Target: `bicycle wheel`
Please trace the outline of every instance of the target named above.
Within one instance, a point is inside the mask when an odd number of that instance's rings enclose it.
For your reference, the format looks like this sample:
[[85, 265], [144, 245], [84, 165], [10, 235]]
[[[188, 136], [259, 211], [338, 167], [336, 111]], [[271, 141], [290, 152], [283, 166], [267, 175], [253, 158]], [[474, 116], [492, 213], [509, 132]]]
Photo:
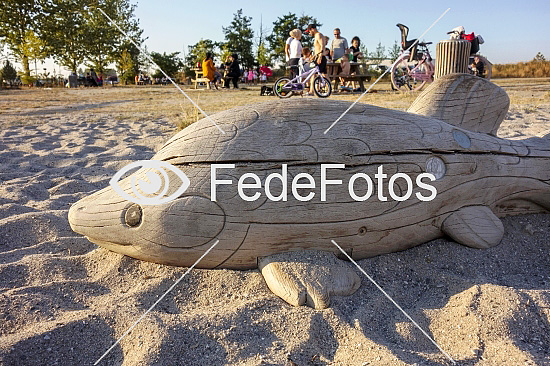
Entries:
[[332, 87], [330, 82], [327, 78], [319, 76], [313, 81], [314, 91], [317, 96], [321, 98], [325, 98], [330, 96], [332, 92]]
[[411, 78], [409, 74], [409, 69], [408, 64], [406, 59], [402, 59], [400, 62], [396, 63], [394, 67], [391, 71], [391, 75], [390, 75], [392, 90], [398, 90], [405, 91], [412, 90], [411, 82]]
[[[429, 77], [430, 70], [427, 64], [423, 63], [418, 66], [414, 73], [410, 73], [411, 77], [411, 85], [412, 91], [417, 91], [421, 90], [428, 81], [427, 80]], [[431, 81], [433, 81], [433, 72], [432, 75]]]
[[283, 77], [277, 80], [274, 84], [273, 88], [276, 95], [280, 98], [287, 98], [291, 97], [293, 93], [291, 85], [291, 81], [289, 78]]
[[[413, 73], [406, 60], [403, 60], [397, 64], [391, 73], [391, 84], [393, 90], [408, 91], [417, 91], [423, 88], [427, 81], [430, 71], [429, 66], [425, 63], [421, 63], [418, 67], [414, 66], [413, 69], [416, 67]], [[433, 72], [432, 77], [433, 79]]]

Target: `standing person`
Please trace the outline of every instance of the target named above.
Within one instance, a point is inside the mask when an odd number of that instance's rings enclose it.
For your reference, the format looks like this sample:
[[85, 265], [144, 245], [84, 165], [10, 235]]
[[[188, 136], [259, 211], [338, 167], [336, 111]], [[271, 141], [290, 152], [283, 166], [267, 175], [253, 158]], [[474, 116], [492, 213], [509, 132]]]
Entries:
[[291, 36], [289, 36], [286, 41], [285, 44], [285, 49], [284, 47], [285, 53], [285, 59], [288, 64], [290, 57], [290, 45], [293, 39], [293, 37]]
[[290, 33], [292, 40], [290, 44], [289, 50], [289, 54], [290, 80], [294, 79], [298, 74], [298, 67], [299, 61], [301, 57], [302, 51], [302, 46], [301, 42], [302, 32], [298, 29], [293, 29]]
[[90, 69], [90, 78], [91, 86], [97, 87], [98, 85], [98, 78], [96, 73], [94, 69]]
[[248, 78], [247, 76], [248, 82], [249, 84], [253, 84], [254, 82], [254, 73], [253, 69], [248, 69]]
[[350, 48], [350, 54], [354, 55], [353, 56], [350, 60], [352, 62], [357, 62], [358, 59], [362, 59], [364, 56], [362, 52], [360, 50], [360, 46], [361, 42], [359, 37], [355, 35], [352, 39], [352, 45]]
[[212, 53], [208, 52], [205, 59], [202, 63], [203, 77], [209, 79], [209, 81], [213, 83], [215, 88], [218, 89], [217, 82], [221, 79], [221, 75], [219, 74], [214, 66], [213, 61]]
[[[319, 68], [320, 73], [325, 77], [327, 70], [326, 65], [327, 61], [324, 53], [326, 46], [326, 38], [317, 29], [317, 24], [309, 24], [307, 28], [306, 33], [307, 33], [314, 37], [314, 50], [312, 60], [316, 63]], [[312, 80], [309, 95], [313, 95], [314, 91], [314, 80]]]
[[346, 39], [346, 38], [340, 36], [341, 33], [339, 28], [335, 28], [334, 31], [334, 38], [332, 41], [330, 49], [330, 58], [334, 61], [335, 61], [341, 58], [346, 52], [348, 48], [348, 43]]
[[226, 66], [228, 67], [228, 72], [224, 84], [224, 88], [229, 89], [229, 85], [230, 81], [233, 83], [234, 89], [238, 89], [238, 84], [239, 78], [241, 74], [240, 67], [238, 60], [238, 54], [233, 54], [229, 56], [226, 62]]

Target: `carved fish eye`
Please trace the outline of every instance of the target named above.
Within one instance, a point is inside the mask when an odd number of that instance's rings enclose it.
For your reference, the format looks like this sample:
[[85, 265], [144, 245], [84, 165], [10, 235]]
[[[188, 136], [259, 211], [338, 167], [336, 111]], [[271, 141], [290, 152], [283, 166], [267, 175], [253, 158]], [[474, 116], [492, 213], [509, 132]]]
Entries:
[[367, 228], [363, 226], [364, 227], [359, 228], [358, 233], [359, 236], [363, 236], [366, 235], [367, 231]]
[[124, 216], [124, 220], [126, 224], [130, 227], [134, 227], [139, 225], [141, 223], [142, 219], [142, 211], [141, 207], [137, 204], [134, 204], [127, 208]]

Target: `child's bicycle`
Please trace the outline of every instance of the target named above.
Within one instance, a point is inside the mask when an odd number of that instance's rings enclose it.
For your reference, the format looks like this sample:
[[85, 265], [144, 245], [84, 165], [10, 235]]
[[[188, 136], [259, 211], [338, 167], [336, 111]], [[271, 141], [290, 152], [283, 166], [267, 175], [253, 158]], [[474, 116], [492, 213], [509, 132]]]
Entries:
[[311, 63], [312, 68], [308, 71], [304, 71], [302, 65], [300, 65], [301, 73], [296, 77], [292, 79], [285, 77], [279, 78], [274, 84], [273, 88], [276, 95], [281, 98], [288, 98], [295, 94], [302, 94], [305, 89], [306, 91], [306, 83], [311, 79], [313, 79], [313, 88], [315, 93], [318, 97], [325, 98], [330, 96], [332, 92], [332, 87], [330, 81], [320, 73], [318, 66], [314, 63]]

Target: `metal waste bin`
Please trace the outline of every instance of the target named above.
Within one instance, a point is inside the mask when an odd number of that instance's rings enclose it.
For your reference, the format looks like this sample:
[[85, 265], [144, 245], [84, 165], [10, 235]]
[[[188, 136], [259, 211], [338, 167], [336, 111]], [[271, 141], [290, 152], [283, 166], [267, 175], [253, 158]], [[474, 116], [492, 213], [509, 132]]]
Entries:
[[467, 73], [471, 47], [471, 43], [466, 40], [441, 40], [436, 46], [436, 58], [434, 80], [444, 75], [455, 73]]

